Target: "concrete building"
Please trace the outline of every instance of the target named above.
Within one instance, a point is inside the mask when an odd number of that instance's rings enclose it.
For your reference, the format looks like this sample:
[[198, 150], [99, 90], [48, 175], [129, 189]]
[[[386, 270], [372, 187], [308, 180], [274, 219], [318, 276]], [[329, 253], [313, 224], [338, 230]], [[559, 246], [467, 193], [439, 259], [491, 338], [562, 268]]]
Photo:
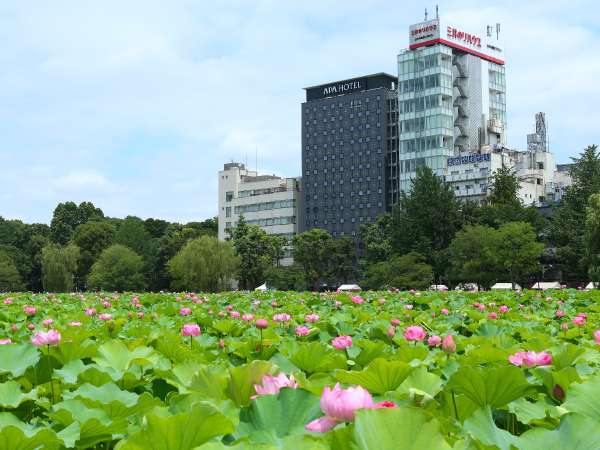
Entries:
[[344, 235], [357, 236], [360, 224], [371, 221], [387, 209], [397, 196], [397, 177], [391, 168], [397, 167], [397, 100], [395, 90], [397, 78], [384, 73], [334, 82], [306, 88], [306, 100], [302, 105], [302, 142], [303, 220], [301, 224], [302, 232], [316, 227], [326, 229], [335, 237]]
[[[244, 164], [234, 162], [225, 164], [223, 170], [219, 171], [219, 192], [218, 239], [223, 240], [229, 237], [227, 230], [236, 226], [242, 214], [247, 223], [257, 225], [265, 230], [267, 234], [283, 236], [290, 241], [298, 231], [298, 207], [300, 199], [300, 178], [284, 178], [274, 175], [260, 175], [255, 171], [247, 170]], [[289, 249], [280, 264], [285, 265], [291, 265], [293, 261]]]
[[445, 176], [447, 159], [479, 151], [485, 146], [492, 148], [502, 148], [506, 142], [505, 70], [503, 53], [499, 38], [499, 23], [494, 27], [488, 26], [485, 35], [467, 33], [453, 25], [444, 23], [438, 17], [410, 26], [409, 31], [409, 48], [398, 55], [398, 86], [400, 190], [410, 191], [410, 182], [419, 166], [428, 166], [439, 176]]

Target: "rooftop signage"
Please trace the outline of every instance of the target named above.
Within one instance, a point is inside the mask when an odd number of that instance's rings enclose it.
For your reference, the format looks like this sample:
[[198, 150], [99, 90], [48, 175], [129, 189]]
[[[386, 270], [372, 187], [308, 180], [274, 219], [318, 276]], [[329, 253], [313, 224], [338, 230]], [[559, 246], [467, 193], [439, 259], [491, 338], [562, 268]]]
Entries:
[[447, 167], [453, 166], [474, 163], [482, 162], [491, 160], [490, 153], [484, 154], [471, 154], [463, 156], [455, 157], [451, 157], [447, 159]]
[[444, 24], [440, 19], [434, 19], [429, 21], [423, 22], [410, 26], [409, 31], [409, 49], [415, 49], [421, 47], [440, 43], [479, 57], [486, 60], [499, 64], [504, 64], [502, 57], [502, 51], [498, 46], [496, 40], [488, 36], [487, 40], [476, 34], [469, 33], [460, 28], [453, 26]]

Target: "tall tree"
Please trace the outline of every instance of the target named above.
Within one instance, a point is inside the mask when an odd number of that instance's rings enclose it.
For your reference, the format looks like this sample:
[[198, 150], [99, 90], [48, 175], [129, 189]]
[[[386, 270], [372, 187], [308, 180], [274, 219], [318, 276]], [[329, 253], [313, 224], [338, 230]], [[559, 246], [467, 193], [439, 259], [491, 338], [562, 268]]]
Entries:
[[88, 280], [88, 285], [90, 288], [114, 291], [122, 291], [143, 290], [147, 286], [142, 272], [143, 266], [143, 262], [142, 257], [129, 248], [119, 244], [115, 244], [102, 251], [99, 258], [93, 265]]
[[497, 243], [496, 230], [490, 227], [483, 225], [469, 225], [458, 232], [450, 245], [449, 250], [451, 269], [449, 273], [449, 278], [455, 283], [475, 283], [480, 286], [488, 288], [496, 281], [497, 275], [497, 267], [494, 244]]
[[330, 272], [332, 257], [331, 250], [333, 246], [333, 239], [331, 235], [328, 231], [319, 228], [315, 228], [305, 232], [294, 236], [293, 242], [295, 262], [302, 267], [307, 286], [313, 289], [318, 289], [319, 283], [325, 280]]
[[405, 255], [394, 255], [388, 261], [376, 263], [369, 265], [366, 274], [366, 284], [369, 289], [379, 289], [396, 288], [404, 290], [413, 289], [425, 289], [432, 284], [433, 278], [433, 271], [431, 266], [425, 262], [425, 257], [415, 252], [411, 252]]
[[113, 239], [115, 243], [128, 247], [139, 255], [143, 256], [148, 254], [150, 249], [150, 244], [152, 237], [141, 218], [131, 216], [127, 216], [120, 224]]
[[572, 158], [574, 164], [570, 170], [573, 184], [567, 188], [560, 205], [556, 210], [551, 228], [551, 241], [555, 246], [560, 268], [563, 274], [563, 279], [570, 281], [585, 281], [588, 276], [588, 262], [585, 238], [586, 209], [591, 195], [600, 192], [600, 152], [597, 145], [587, 146], [578, 158]]
[[79, 256], [79, 248], [73, 244], [63, 247], [53, 244], [49, 244], [42, 249], [42, 263], [43, 285], [44, 290], [50, 292], [72, 292], [74, 275], [77, 269], [77, 263]]
[[397, 204], [392, 211], [391, 238], [393, 252], [400, 255], [415, 251], [425, 256], [428, 263], [433, 266], [436, 278], [444, 274], [447, 266], [445, 251], [461, 226], [461, 206], [449, 185], [433, 173], [431, 169], [425, 166], [417, 169], [416, 177], [411, 182], [411, 190], [409, 194], [403, 192]]
[[520, 188], [520, 184], [516, 172], [512, 169], [508, 167], [502, 167], [493, 173], [489, 191], [488, 202], [492, 205], [516, 205], [521, 204], [518, 195]]
[[384, 261], [388, 259], [392, 252], [392, 245], [390, 241], [391, 217], [390, 213], [385, 213], [378, 216], [374, 222], [363, 224], [359, 226], [361, 240], [364, 246], [364, 259], [367, 264]]
[[85, 289], [86, 285], [85, 281], [92, 267], [104, 249], [108, 247], [114, 242], [115, 230], [114, 226], [106, 220], [101, 221], [93, 220], [77, 226], [73, 235], [73, 242], [77, 245], [80, 250], [80, 256], [75, 280], [78, 288]]
[[586, 217], [586, 235], [585, 233], [586, 246], [588, 250], [589, 274], [593, 282], [600, 282], [600, 194], [593, 194], [589, 199]]
[[220, 241], [215, 237], [205, 235], [188, 242], [168, 263], [168, 269], [172, 278], [172, 288], [178, 289], [213, 292], [217, 292], [228, 288], [238, 267], [239, 260], [235, 253], [231, 242]]
[[24, 285], [20, 274], [10, 256], [5, 252], [0, 250], [0, 292], [15, 292], [23, 289]]
[[331, 251], [331, 271], [330, 278], [334, 281], [336, 285], [357, 280], [357, 260], [355, 243], [349, 236], [345, 235], [333, 240]]
[[272, 264], [272, 246], [270, 238], [264, 230], [254, 225], [248, 225], [241, 215], [236, 226], [230, 231], [231, 239], [236, 253], [240, 259], [238, 274], [239, 285], [243, 289], [253, 289], [265, 282], [265, 272]]
[[90, 202], [83, 202], [78, 206], [73, 202], [69, 201], [64, 203], [59, 203], [54, 211], [51, 223], [51, 237], [53, 242], [62, 245], [66, 245], [70, 240], [75, 229], [80, 225], [92, 219], [102, 219], [104, 215], [101, 209], [97, 208]]

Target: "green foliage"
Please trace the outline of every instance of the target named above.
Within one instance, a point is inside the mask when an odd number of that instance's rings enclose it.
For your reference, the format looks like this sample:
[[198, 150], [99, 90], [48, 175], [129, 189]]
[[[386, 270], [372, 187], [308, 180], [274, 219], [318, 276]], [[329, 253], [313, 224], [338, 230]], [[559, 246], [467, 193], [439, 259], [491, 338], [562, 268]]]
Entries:
[[219, 241], [215, 238], [206, 235], [190, 241], [168, 262], [168, 269], [173, 280], [172, 284], [175, 289], [214, 291], [218, 291], [228, 288], [231, 280], [238, 266], [239, 261], [235, 254], [231, 243]]
[[520, 184], [516, 172], [512, 169], [507, 167], [503, 167], [493, 172], [488, 200], [491, 205], [511, 205], [516, 206], [521, 203], [518, 198], [518, 192], [520, 188]]
[[457, 233], [449, 248], [450, 262], [451, 262], [450, 279], [456, 282], [471, 283], [475, 283], [488, 289], [497, 278], [494, 242], [496, 241], [497, 231], [491, 228], [483, 225], [468, 225]]
[[0, 291], [16, 292], [24, 288], [24, 285], [20, 274], [13, 261], [8, 254], [0, 250]]
[[589, 274], [592, 280], [596, 281], [600, 281], [600, 193], [590, 195], [586, 216], [586, 246], [588, 250], [589, 270]]
[[513, 283], [524, 278], [538, 269], [539, 265], [539, 259], [544, 248], [543, 244], [537, 242], [535, 234], [530, 224], [519, 222], [508, 223], [500, 227], [497, 233], [493, 248], [498, 266], [504, 268], [509, 280]]
[[73, 288], [73, 279], [76, 271], [80, 253], [78, 247], [72, 244], [65, 247], [61, 247], [55, 244], [48, 244], [42, 251], [42, 264], [43, 286], [46, 291], [55, 292], [70, 292]]
[[52, 240], [56, 244], [64, 246], [70, 241], [76, 228], [80, 225], [92, 220], [100, 220], [105, 217], [101, 209], [97, 208], [90, 202], [83, 202], [78, 206], [73, 202], [58, 203], [54, 211], [50, 227]]
[[[237, 276], [241, 288], [251, 290], [263, 284], [265, 280], [265, 273], [268, 268], [273, 265], [273, 247], [270, 238], [264, 230], [254, 225], [248, 225], [242, 215], [235, 228], [230, 230], [231, 238], [235, 252], [240, 261]], [[277, 239], [275, 243], [278, 246], [281, 242]], [[278, 253], [282, 250], [277, 246]]]
[[92, 267], [91, 273], [88, 277], [88, 286], [93, 289], [98, 289], [112, 291], [122, 291], [143, 290], [146, 284], [142, 273], [143, 263], [142, 258], [133, 251], [122, 245], [115, 244], [109, 247], [103, 251], [98, 259]]
[[367, 267], [366, 274], [366, 286], [371, 289], [383, 289], [392, 287], [402, 289], [424, 289], [430, 286], [433, 280], [433, 270], [431, 266], [425, 262], [425, 256], [415, 252], [411, 252], [402, 256], [394, 256], [387, 260], [382, 262], [374, 263]]

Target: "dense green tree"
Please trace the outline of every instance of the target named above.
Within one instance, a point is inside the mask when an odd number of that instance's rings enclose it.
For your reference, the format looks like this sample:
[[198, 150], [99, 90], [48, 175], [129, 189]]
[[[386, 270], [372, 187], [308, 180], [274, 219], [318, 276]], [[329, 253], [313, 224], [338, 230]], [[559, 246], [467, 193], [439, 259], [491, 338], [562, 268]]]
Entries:
[[83, 202], [78, 206], [73, 202], [58, 203], [54, 211], [51, 223], [51, 237], [53, 242], [62, 245], [67, 244], [71, 239], [75, 229], [80, 225], [85, 223], [90, 220], [98, 220], [103, 219], [104, 215], [101, 209], [97, 208], [90, 202]]
[[590, 196], [586, 216], [586, 229], [585, 240], [588, 251], [589, 270], [589, 274], [593, 282], [600, 282], [600, 193]]
[[431, 285], [433, 281], [433, 271], [431, 266], [426, 263], [424, 256], [415, 252], [411, 252], [401, 256], [397, 255], [393, 256], [387, 261], [371, 264], [368, 268], [366, 274], [366, 286], [370, 289], [379, 289], [396, 288], [404, 290], [411, 289], [425, 289]]
[[239, 259], [235, 254], [232, 242], [220, 241], [214, 237], [205, 235], [188, 242], [168, 263], [168, 269], [172, 279], [172, 288], [179, 290], [216, 292], [228, 289], [239, 264]]
[[494, 252], [497, 239], [496, 235], [497, 231], [490, 227], [483, 225], [468, 225], [457, 233], [449, 248], [449, 254], [451, 266], [449, 277], [453, 283], [474, 283], [485, 288], [489, 288], [496, 280], [497, 276], [497, 264]]
[[295, 264], [290, 266], [274, 266], [270, 267], [266, 270], [265, 277], [267, 285], [270, 289], [283, 290], [285, 291], [290, 290], [294, 290], [301, 291], [306, 289], [303, 270], [299, 265]]
[[516, 206], [521, 204], [518, 194], [520, 187], [520, 183], [516, 173], [512, 168], [502, 167], [493, 173], [490, 185], [489, 194], [487, 200], [490, 205], [512, 205]]
[[149, 218], [144, 221], [144, 224], [148, 233], [154, 238], [159, 238], [163, 236], [166, 232], [170, 224], [170, 223], [164, 220], [158, 219]]
[[119, 244], [115, 244], [103, 250], [98, 259], [93, 265], [90, 273], [88, 277], [88, 284], [89, 288], [113, 291], [137, 291], [145, 289], [146, 283], [142, 272], [143, 268], [143, 262], [142, 257], [129, 248]]
[[357, 280], [357, 262], [355, 242], [349, 236], [345, 235], [333, 240], [331, 247], [331, 262], [330, 279], [337, 285], [352, 282]]
[[507, 276], [509, 280], [513, 285], [519, 281], [523, 281], [530, 275], [539, 270], [539, 259], [544, 249], [544, 244], [537, 242], [535, 232], [530, 224], [522, 222], [512, 222], [503, 225], [497, 230], [492, 249], [496, 259], [498, 273]]
[[115, 234], [115, 227], [109, 222], [104, 220], [102, 221], [92, 220], [77, 226], [73, 235], [72, 241], [77, 245], [80, 250], [80, 256], [75, 280], [78, 288], [85, 289], [85, 282], [93, 264], [94, 264], [103, 250], [107, 248], [114, 242]]
[[588, 251], [586, 247], [585, 237], [586, 209], [591, 195], [600, 192], [600, 152], [597, 145], [587, 147], [577, 158], [572, 158], [574, 164], [570, 171], [573, 182], [566, 190], [560, 204], [556, 209], [551, 228], [551, 241], [556, 247], [556, 252], [563, 279], [570, 281], [585, 281], [588, 276]]
[[10, 256], [5, 252], [0, 250], [0, 292], [15, 292], [23, 289], [24, 285], [20, 274]]
[[433, 266], [436, 279], [445, 273], [447, 265], [445, 251], [461, 226], [461, 206], [449, 185], [433, 173], [427, 166], [417, 168], [416, 178], [411, 181], [411, 192], [402, 194], [397, 204], [392, 211], [392, 221], [390, 229], [391, 241], [394, 254], [404, 254], [415, 251], [425, 256], [427, 263]]
[[137, 217], [131, 216], [127, 216], [120, 224], [114, 238], [115, 243], [120, 244], [129, 248], [138, 254], [143, 256], [148, 254], [150, 249], [150, 244], [152, 237], [150, 233], [148, 232], [143, 220]]
[[49, 292], [70, 292], [73, 288], [73, 281], [76, 270], [79, 257], [79, 248], [73, 244], [63, 247], [53, 244], [47, 244], [42, 251], [42, 265], [43, 289]]
[[282, 236], [273, 235], [269, 235], [270, 245], [270, 252], [272, 256], [273, 264], [275, 267], [279, 267], [289, 245], [289, 240]]
[[364, 259], [367, 264], [371, 263], [384, 261], [388, 259], [392, 252], [392, 246], [390, 239], [391, 216], [388, 212], [378, 216], [374, 222], [363, 224], [359, 226], [360, 235], [364, 248]]
[[253, 225], [248, 225], [242, 215], [235, 228], [230, 230], [231, 239], [236, 253], [240, 259], [238, 274], [239, 286], [243, 289], [253, 289], [265, 282], [265, 272], [272, 265], [273, 257], [273, 249], [271, 240], [265, 231], [257, 226]]
[[301, 266], [304, 274], [306, 285], [312, 289], [318, 289], [319, 283], [325, 281], [330, 273], [332, 258], [333, 239], [330, 233], [323, 229], [315, 228], [303, 233], [295, 235], [293, 241], [293, 252], [295, 262]]

